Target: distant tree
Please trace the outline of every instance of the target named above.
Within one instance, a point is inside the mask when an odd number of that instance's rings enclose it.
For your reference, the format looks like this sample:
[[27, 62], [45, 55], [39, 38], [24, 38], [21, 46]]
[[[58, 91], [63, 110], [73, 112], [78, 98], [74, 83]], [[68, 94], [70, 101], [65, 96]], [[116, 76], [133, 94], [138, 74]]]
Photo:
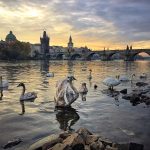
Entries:
[[17, 41], [17, 42], [9, 44], [7, 47], [0, 49], [1, 60], [2, 59], [26, 59], [30, 57], [31, 47], [30, 49], [30, 44], [28, 43]]

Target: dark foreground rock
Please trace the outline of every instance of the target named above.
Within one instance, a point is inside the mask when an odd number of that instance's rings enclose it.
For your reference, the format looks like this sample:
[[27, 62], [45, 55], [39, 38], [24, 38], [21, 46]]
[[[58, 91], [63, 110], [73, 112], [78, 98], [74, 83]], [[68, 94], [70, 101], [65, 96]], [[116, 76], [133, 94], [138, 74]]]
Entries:
[[10, 141], [8, 141], [8, 143], [3, 146], [2, 145], [3, 149], [5, 149], [12, 148], [12, 147], [17, 145], [22, 142], [22, 140], [18, 138], [19, 139], [14, 139]]
[[150, 87], [148, 87], [144, 89], [139, 89], [131, 92], [131, 93], [123, 95], [122, 98], [128, 100], [133, 104], [131, 105], [136, 105], [141, 103], [145, 103], [146, 105], [150, 105]]
[[115, 143], [107, 139], [103, 138], [100, 136], [92, 134], [91, 132], [84, 128], [81, 128], [75, 132], [71, 133], [69, 132], [65, 132], [58, 135], [54, 135], [54, 134], [44, 138], [38, 141], [32, 145], [30, 147], [28, 150], [144, 150], [144, 146], [141, 144], [133, 143], [121, 144]]

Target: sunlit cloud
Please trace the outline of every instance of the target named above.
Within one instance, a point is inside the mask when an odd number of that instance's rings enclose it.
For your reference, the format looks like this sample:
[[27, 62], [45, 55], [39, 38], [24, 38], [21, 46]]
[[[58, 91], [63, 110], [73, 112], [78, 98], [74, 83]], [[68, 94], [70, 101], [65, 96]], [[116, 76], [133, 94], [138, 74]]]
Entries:
[[6, 34], [11, 30], [13, 31], [19, 40], [24, 41], [28, 41], [32, 43], [39, 43], [39, 39], [42, 34], [43, 30], [46, 30], [51, 39], [51, 45], [61, 45], [66, 46], [68, 41], [68, 37], [72, 34], [74, 45], [78, 47], [87, 45], [89, 47], [93, 49], [103, 49], [103, 47], [108, 47], [113, 49], [118, 48], [125, 48], [127, 44], [131, 44], [136, 47], [140, 47], [147, 48], [150, 44], [150, 17], [149, 13], [150, 7], [150, 0], [143, 0], [139, 1], [135, 0], [107, 0], [103, 1], [97, 0], [68, 0], [64, 1], [60, 0], [23, 0], [0, 0], [0, 16], [1, 20], [0, 25], [0, 38], [5, 39]]

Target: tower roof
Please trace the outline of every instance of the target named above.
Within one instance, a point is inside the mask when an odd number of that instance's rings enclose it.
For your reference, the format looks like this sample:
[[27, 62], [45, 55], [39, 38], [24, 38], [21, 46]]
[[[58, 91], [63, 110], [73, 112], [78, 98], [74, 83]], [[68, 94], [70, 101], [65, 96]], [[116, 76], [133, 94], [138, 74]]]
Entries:
[[72, 40], [71, 34], [69, 38], [69, 43], [73, 43]]
[[8, 35], [6, 37], [6, 41], [16, 41], [16, 37], [11, 30]]

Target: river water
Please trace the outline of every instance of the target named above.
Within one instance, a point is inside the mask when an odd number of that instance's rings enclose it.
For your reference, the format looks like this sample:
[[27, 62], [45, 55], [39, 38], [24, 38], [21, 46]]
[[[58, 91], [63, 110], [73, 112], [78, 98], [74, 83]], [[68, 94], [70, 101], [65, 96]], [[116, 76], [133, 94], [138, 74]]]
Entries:
[[[27, 150], [30, 145], [43, 137], [53, 133], [58, 133], [64, 130], [70, 129], [71, 130], [75, 130], [81, 127], [87, 127], [90, 131], [110, 139], [115, 142], [135, 142], [144, 144], [146, 150], [150, 149], [150, 107], [145, 105], [144, 103], [134, 106], [128, 101], [123, 99], [121, 93], [117, 99], [105, 93], [107, 87], [101, 83], [107, 76], [125, 75], [130, 78], [133, 73], [136, 74], [134, 81], [139, 81], [139, 75], [143, 73], [147, 73], [148, 77], [145, 82], [150, 83], [150, 61], [137, 61], [133, 62], [115, 61], [106, 62], [98, 61], [50, 61], [49, 63], [41, 61], [23, 61], [19, 62], [0, 62], [0, 74], [9, 81], [9, 89], [3, 91], [3, 98], [0, 102], [0, 147], [15, 138], [20, 138], [24, 141], [15, 147], [10, 148], [10, 150]], [[56, 89], [55, 86], [57, 81], [65, 78], [69, 74], [74, 74], [77, 80], [74, 83], [78, 90], [82, 82], [86, 82], [89, 91], [86, 98], [86, 101], [82, 101], [80, 96], [77, 101], [73, 103], [72, 107], [76, 109], [76, 111], [70, 111], [65, 113], [60, 111], [54, 111], [55, 107], [53, 103]], [[25, 107], [26, 113], [23, 115], [19, 115], [21, 108], [19, 98], [23, 88], [17, 86], [20, 82], [24, 82], [28, 92], [34, 91], [38, 93], [38, 98], [33, 102], [26, 102]], [[119, 91], [126, 88], [130, 91], [132, 87], [130, 82], [118, 85], [115, 89]], [[46, 77], [46, 72], [54, 72], [55, 76], [50, 78]], [[86, 78], [89, 74], [89, 69], [92, 69], [92, 80], [90, 81]], [[94, 83], [99, 87], [94, 91]]]

